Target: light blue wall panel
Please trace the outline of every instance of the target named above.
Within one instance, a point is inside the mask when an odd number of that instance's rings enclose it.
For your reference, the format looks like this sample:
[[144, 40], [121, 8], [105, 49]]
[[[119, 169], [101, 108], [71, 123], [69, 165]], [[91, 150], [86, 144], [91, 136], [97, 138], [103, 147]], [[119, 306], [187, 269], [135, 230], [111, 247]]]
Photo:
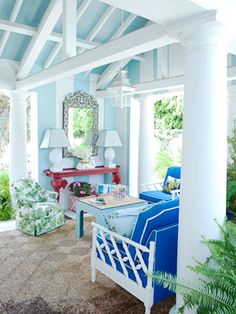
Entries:
[[[32, 91], [37, 92], [38, 98], [38, 127], [39, 147], [45, 130], [51, 128], [56, 128], [56, 83], [51, 83], [35, 89]], [[50, 149], [39, 149], [38, 155], [39, 157], [39, 182], [46, 188], [52, 190], [49, 177], [46, 177], [42, 170], [48, 169], [50, 167], [49, 156]]]
[[130, 80], [131, 84], [138, 84], [140, 81], [140, 62], [136, 60], [133, 60], [129, 62], [126, 68], [128, 71], [128, 77]]
[[81, 90], [86, 92], [89, 93], [90, 81], [89, 77], [90, 76], [86, 77], [85, 78], [83, 73], [80, 74], [74, 76], [74, 91], [76, 91]]

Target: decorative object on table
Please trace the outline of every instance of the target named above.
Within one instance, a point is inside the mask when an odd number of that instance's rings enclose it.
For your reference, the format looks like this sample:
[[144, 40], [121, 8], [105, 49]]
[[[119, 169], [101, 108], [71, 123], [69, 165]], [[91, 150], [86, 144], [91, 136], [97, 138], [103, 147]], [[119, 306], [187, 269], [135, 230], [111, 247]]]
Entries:
[[81, 170], [95, 169], [95, 163], [93, 159], [92, 158], [92, 148], [88, 146], [89, 147], [83, 147], [79, 148], [77, 147], [73, 148], [69, 148], [69, 151], [72, 152], [73, 156], [74, 156], [80, 159], [76, 166], [76, 169]]
[[[91, 146], [92, 150], [92, 156], [96, 156], [98, 153], [98, 149], [96, 143], [98, 136], [98, 130], [99, 106], [97, 101], [94, 96], [90, 95], [83, 91], [78, 91], [73, 93], [69, 93], [65, 98], [63, 104], [63, 128], [64, 128], [72, 147], [77, 147], [81, 148], [85, 146]], [[74, 151], [64, 148], [64, 157], [74, 157]]]
[[12, 193], [13, 203], [15, 207], [16, 213], [16, 224], [18, 229], [23, 232], [31, 235], [36, 236], [50, 231], [64, 224], [64, 210], [62, 206], [58, 204], [57, 197], [57, 193], [49, 191], [41, 187], [38, 183], [31, 179], [25, 178], [26, 179], [21, 179], [13, 183], [12, 188]]
[[90, 204], [105, 205], [106, 203], [105, 198], [98, 196], [96, 198], [92, 198], [90, 202], [92, 203]]
[[40, 147], [41, 148], [53, 148], [50, 153], [49, 155], [49, 159], [53, 165], [50, 169], [50, 171], [55, 172], [59, 172], [63, 170], [60, 164], [60, 163], [62, 159], [62, 152], [61, 148], [69, 147], [71, 145], [70, 144], [66, 135], [65, 131], [62, 129], [49, 129], [45, 131]]
[[127, 186], [118, 184], [119, 185], [113, 185], [112, 188], [112, 192], [113, 198], [119, 200], [123, 199], [127, 196], [128, 192], [128, 188]]
[[117, 167], [116, 166], [116, 165], [113, 161], [115, 157], [115, 151], [113, 147], [121, 147], [122, 145], [118, 132], [115, 130], [102, 130], [99, 134], [98, 140], [96, 144], [99, 147], [104, 147], [106, 148], [104, 153], [105, 161], [105, 166], [111, 168]]
[[96, 192], [99, 194], [111, 194], [112, 190], [112, 185], [110, 184], [99, 184], [101, 183], [97, 184], [96, 188]]
[[93, 194], [94, 194], [95, 191], [93, 185], [87, 182], [79, 181], [74, 181], [76, 182], [71, 183], [69, 187], [71, 192], [73, 192], [75, 196], [82, 197], [89, 196]]

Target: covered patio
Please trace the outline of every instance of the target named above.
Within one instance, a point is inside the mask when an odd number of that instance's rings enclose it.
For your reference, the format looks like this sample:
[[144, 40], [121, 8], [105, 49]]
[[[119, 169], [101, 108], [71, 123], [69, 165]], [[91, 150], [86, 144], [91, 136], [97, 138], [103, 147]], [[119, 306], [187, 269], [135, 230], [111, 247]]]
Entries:
[[[29, 0], [3, 0], [0, 4], [0, 94], [9, 97], [10, 108], [9, 137], [9, 165], [10, 183], [29, 176], [48, 190], [60, 192], [60, 203], [65, 210], [69, 210], [69, 195], [65, 187], [76, 179], [95, 184], [108, 184], [112, 174], [114, 182], [127, 185], [130, 197], [138, 198], [143, 185], [156, 180], [154, 172], [155, 155], [154, 134], [154, 103], [164, 95], [184, 95], [183, 132], [178, 243], [177, 276], [191, 282], [197, 282], [198, 276], [186, 267], [195, 264], [194, 258], [202, 262], [210, 253], [201, 242], [202, 236], [208, 239], [219, 239], [220, 231], [215, 221], [222, 225], [226, 215], [227, 140], [235, 127], [236, 111], [235, 83], [236, 77], [236, 39], [234, 14], [236, 5], [234, 0], [215, 1], [205, 0], [142, 0], [138, 1], [110, 0], [38, 0], [33, 3]], [[93, 147], [93, 165], [89, 168], [76, 168], [80, 155], [70, 152], [66, 144], [57, 146], [45, 144], [45, 131], [56, 129], [64, 130], [71, 144], [74, 133], [69, 108], [73, 108], [77, 103], [89, 110], [96, 105], [96, 119], [93, 115], [91, 134], [86, 134], [85, 143]], [[100, 135], [103, 130], [115, 130], [120, 140], [108, 145]], [[56, 169], [46, 172], [51, 166], [49, 155], [52, 148], [60, 149], [55, 161]], [[115, 158], [109, 155], [103, 152], [111, 147], [115, 147]], [[182, 298], [177, 294], [177, 307], [182, 304]], [[30, 102], [30, 115], [26, 108]], [[89, 111], [85, 111], [85, 117], [89, 116]], [[61, 173], [57, 178], [53, 173]]]

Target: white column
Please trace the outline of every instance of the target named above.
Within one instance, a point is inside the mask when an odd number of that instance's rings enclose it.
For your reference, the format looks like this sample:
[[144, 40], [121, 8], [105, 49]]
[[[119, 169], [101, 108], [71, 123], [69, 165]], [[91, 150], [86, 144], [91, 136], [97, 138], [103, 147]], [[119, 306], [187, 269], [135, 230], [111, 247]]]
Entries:
[[[195, 281], [198, 276], [185, 267], [194, 264], [193, 257], [202, 262], [209, 254], [208, 248], [200, 242], [202, 236], [215, 239], [219, 237], [219, 228], [213, 218], [217, 218], [218, 223], [222, 223], [226, 213], [226, 171], [227, 149], [227, 83], [226, 79], [227, 73], [227, 54], [225, 42], [225, 36], [223, 27], [215, 23], [209, 23], [182, 35], [181, 39], [186, 46], [185, 93], [182, 172], [181, 185], [181, 197], [179, 231], [178, 262], [178, 277], [190, 281]], [[177, 305], [181, 303], [182, 299], [178, 298]], [[185, 313], [193, 313], [189, 311]]]
[[15, 91], [10, 94], [11, 99], [10, 108], [10, 167], [9, 165], [10, 171], [10, 182], [14, 181], [27, 176], [27, 146], [26, 123], [26, 101], [25, 103], [26, 96], [26, 92]]
[[138, 179], [139, 157], [139, 130], [140, 112], [140, 108], [139, 103], [136, 99], [132, 97], [130, 105], [130, 132], [129, 153], [129, 195], [134, 197], [138, 197], [139, 188], [138, 183]]
[[142, 184], [147, 183], [153, 181], [154, 177], [154, 166], [155, 150], [154, 143], [155, 145], [154, 136], [154, 104], [149, 98], [144, 96], [139, 98], [140, 108], [139, 134], [139, 177], [138, 175], [139, 181], [139, 191], [141, 191]]

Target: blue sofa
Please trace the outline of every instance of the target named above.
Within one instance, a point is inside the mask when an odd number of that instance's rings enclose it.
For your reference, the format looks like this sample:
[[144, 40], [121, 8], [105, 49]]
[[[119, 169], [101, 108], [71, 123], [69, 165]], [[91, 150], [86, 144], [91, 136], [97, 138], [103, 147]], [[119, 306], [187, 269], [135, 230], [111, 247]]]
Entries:
[[149, 314], [152, 305], [163, 300], [172, 294], [170, 291], [158, 285], [154, 284], [152, 278], [147, 275], [157, 271], [167, 272], [176, 275], [177, 259], [178, 225], [179, 203], [179, 199], [156, 204], [139, 214], [133, 231], [131, 239], [126, 238], [105, 228], [93, 222], [93, 242], [91, 258], [92, 274], [92, 281], [96, 282], [96, 270], [100, 271], [142, 301], [145, 306], [145, 313]]
[[[162, 189], [157, 189], [159, 190], [147, 191], [141, 192], [139, 195], [140, 198], [147, 201], [151, 203], [157, 203], [161, 201], [169, 201], [173, 199], [173, 195], [168, 193], [163, 192]], [[174, 177], [172, 178], [180, 179], [181, 177], [181, 167], [175, 166], [173, 167], [169, 167], [167, 170], [164, 181], [160, 184], [163, 185], [166, 183], [166, 182], [169, 176]]]

